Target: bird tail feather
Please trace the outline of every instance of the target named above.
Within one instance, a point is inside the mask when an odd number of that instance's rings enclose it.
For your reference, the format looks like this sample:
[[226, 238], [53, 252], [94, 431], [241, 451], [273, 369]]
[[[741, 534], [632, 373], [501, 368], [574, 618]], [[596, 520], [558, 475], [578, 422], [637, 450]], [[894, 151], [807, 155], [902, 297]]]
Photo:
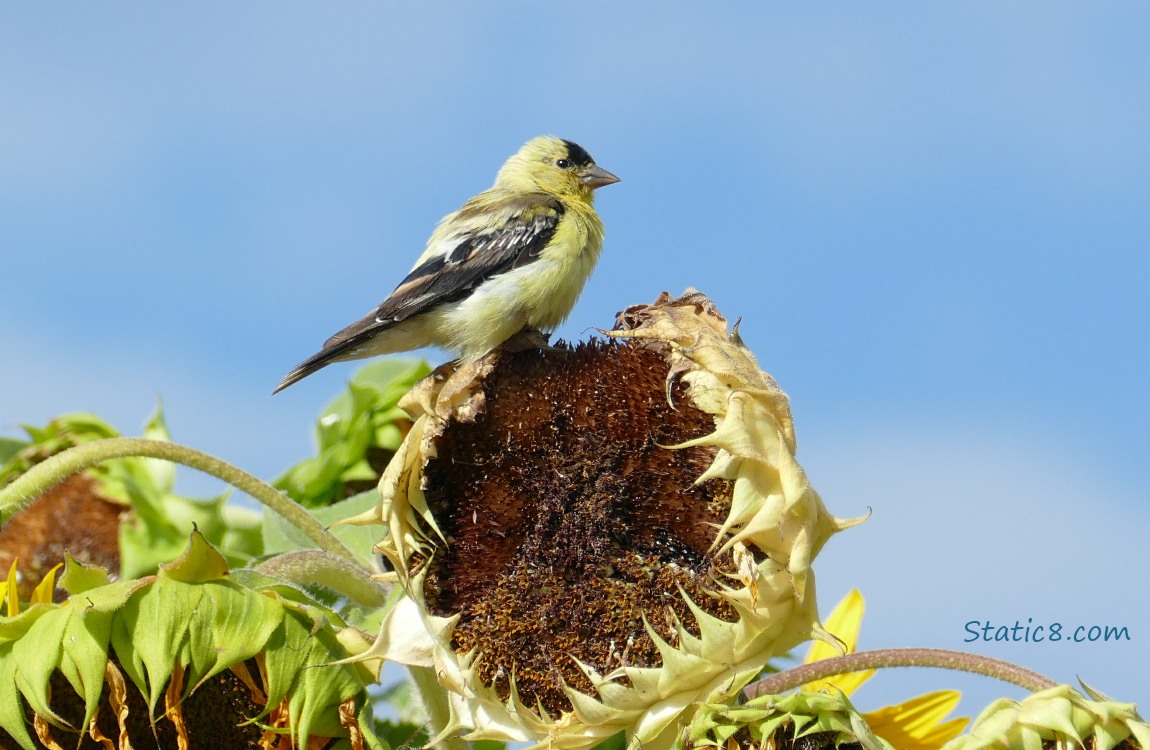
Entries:
[[331, 340], [325, 344], [323, 349], [300, 363], [285, 375], [279, 385], [272, 391], [273, 396], [291, 385], [321, 369], [335, 361], [345, 359], [355, 359], [354, 351], [361, 342], [361, 337], [355, 337], [332, 344]]

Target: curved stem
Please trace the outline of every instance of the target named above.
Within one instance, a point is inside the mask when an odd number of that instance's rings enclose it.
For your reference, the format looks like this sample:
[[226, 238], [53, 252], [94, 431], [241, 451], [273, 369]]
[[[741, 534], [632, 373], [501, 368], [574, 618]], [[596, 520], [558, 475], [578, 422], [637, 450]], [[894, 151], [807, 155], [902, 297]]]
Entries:
[[97, 440], [73, 447], [37, 464], [0, 491], [0, 511], [23, 506], [72, 474], [110, 459], [133, 457], [157, 458], [188, 466], [218, 478], [237, 488], [285, 518], [304, 533], [322, 549], [356, 563], [354, 555], [301, 506], [291, 500], [279, 490], [250, 474], [208, 454], [170, 442], [140, 438], [117, 437]]
[[744, 692], [748, 698], [784, 692], [810, 682], [852, 672], [889, 667], [923, 667], [947, 669], [989, 676], [1016, 685], [1033, 692], [1056, 686], [1057, 683], [1040, 674], [1014, 664], [984, 656], [942, 649], [918, 648], [882, 649], [856, 653], [806, 664], [778, 673], [745, 687]]
[[380, 608], [385, 604], [392, 587], [363, 574], [362, 566], [322, 550], [299, 550], [277, 554], [255, 566], [255, 571], [302, 586], [312, 584], [320, 584], [336, 591], [353, 602], [369, 608]]

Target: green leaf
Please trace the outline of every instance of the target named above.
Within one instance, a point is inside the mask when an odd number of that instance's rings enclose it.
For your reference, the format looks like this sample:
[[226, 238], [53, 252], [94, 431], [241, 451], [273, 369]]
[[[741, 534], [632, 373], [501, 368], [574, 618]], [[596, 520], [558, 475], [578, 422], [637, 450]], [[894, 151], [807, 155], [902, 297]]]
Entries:
[[19, 451], [27, 445], [28, 442], [0, 436], [0, 464], [6, 463]]
[[[424, 725], [385, 720], [376, 723], [374, 730], [379, 739], [394, 748], [417, 748], [426, 746], [430, 736]], [[478, 746], [482, 744], [487, 746], [486, 750], [502, 750], [506, 747], [505, 743], [486, 741], [472, 742], [472, 750], [479, 750]]]
[[[99, 439], [119, 435], [113, 428], [92, 414], [84, 413], [70, 413], [54, 419], [42, 428], [22, 424], [22, 428], [29, 437], [27, 441], [11, 441], [6, 443], [5, 456], [0, 467], [0, 487], [5, 486], [36, 464], [73, 446]], [[99, 477], [105, 475], [107, 470], [97, 467], [89, 471], [92, 476]], [[9, 453], [12, 447], [16, 447], [16, 451]]]
[[137, 516], [120, 527], [121, 574], [128, 578], [154, 572], [160, 564], [171, 561], [184, 550], [189, 533], [195, 528], [223, 555], [230, 565], [243, 566], [262, 553], [262, 515], [254, 510], [226, 505], [228, 493], [213, 498], [195, 499], [173, 495], [153, 496], [136, 506]]
[[170, 561], [179, 555], [184, 546], [187, 535], [171, 524], [166, 522], [160, 514], [145, 511], [121, 522], [119, 540], [121, 574], [127, 578], [135, 578], [154, 572], [162, 562]]
[[[158, 459], [141, 459], [141, 468], [148, 473], [153, 487], [160, 493], [166, 494], [171, 492], [174, 485], [176, 468], [175, 463]], [[163, 441], [171, 441], [171, 436], [164, 420], [161, 398], [157, 397], [156, 408], [145, 424], [143, 437]]]
[[329, 404], [317, 422], [315, 430], [318, 455], [295, 464], [273, 483], [306, 508], [329, 505], [376, 482], [386, 462], [399, 446], [403, 433], [397, 423], [409, 424], [409, 417], [396, 405], [414, 384], [431, 372], [426, 362], [403, 359], [380, 359], [367, 364], [356, 372], [345, 390]]
[[[601, 742], [595, 746], [594, 750], [626, 750], [628, 743], [625, 732], [620, 732]], [[473, 750], [483, 750], [483, 749], [473, 746]], [[493, 748], [489, 748], [485, 750], [496, 750]]]

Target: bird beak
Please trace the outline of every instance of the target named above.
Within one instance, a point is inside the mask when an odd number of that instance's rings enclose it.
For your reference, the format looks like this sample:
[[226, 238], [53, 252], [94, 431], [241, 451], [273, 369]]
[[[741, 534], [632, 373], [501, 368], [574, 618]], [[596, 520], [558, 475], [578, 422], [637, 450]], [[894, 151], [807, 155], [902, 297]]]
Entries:
[[596, 165], [592, 165], [590, 169], [582, 176], [582, 182], [590, 188], [594, 189], [620, 181], [620, 178]]

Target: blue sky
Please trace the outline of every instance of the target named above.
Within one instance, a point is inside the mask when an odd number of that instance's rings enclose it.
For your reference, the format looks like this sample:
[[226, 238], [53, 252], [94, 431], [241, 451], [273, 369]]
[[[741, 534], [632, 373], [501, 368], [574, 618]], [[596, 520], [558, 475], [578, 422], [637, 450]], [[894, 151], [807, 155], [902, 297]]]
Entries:
[[[601, 263], [560, 336], [576, 339], [611, 323], [618, 309], [692, 286], [709, 293], [793, 399], [802, 461], [831, 511], [843, 517], [874, 510], [871, 521], [834, 539], [815, 563], [824, 610], [854, 585], [869, 599], [862, 645], [966, 648], [1019, 662], [1065, 682], [1081, 678], [1119, 699], [1147, 703], [1147, 561], [1150, 399], [1146, 398], [1150, 210], [1150, 8], [1142, 3], [682, 4], [646, 2], [517, 5], [224, 3], [177, 7], [128, 2], [68, 7], [10, 6], [0, 12], [0, 425], [5, 435], [68, 410], [92, 410], [134, 435], [161, 393], [175, 438], [269, 478], [310, 452], [310, 423], [353, 370], [336, 364], [272, 399], [269, 392], [285, 371], [386, 295], [409, 268], [437, 219], [489, 184], [502, 161], [533, 135], [550, 132], [577, 141], [623, 180], [598, 195], [608, 237]], [[1132, 640], [1106, 644], [963, 644], [969, 620], [1027, 621], [1126, 626]], [[951, 684], [966, 690], [965, 712], [1017, 691], [982, 679], [903, 671], [881, 676], [856, 697], [864, 709]], [[189, 479], [205, 495], [216, 485]]]

